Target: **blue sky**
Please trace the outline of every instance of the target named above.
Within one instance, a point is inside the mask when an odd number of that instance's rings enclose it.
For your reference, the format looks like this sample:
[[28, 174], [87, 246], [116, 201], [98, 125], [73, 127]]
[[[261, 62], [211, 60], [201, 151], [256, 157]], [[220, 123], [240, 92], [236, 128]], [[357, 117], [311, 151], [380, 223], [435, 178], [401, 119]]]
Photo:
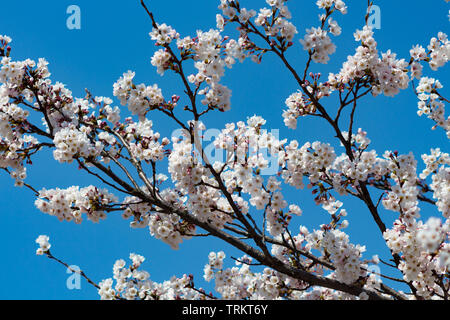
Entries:
[[[0, 178], [0, 205], [2, 218], [0, 240], [3, 244], [0, 271], [0, 299], [98, 299], [96, 290], [83, 281], [81, 290], [68, 290], [65, 283], [68, 276], [63, 267], [47, 259], [34, 255], [37, 245], [33, 242], [39, 234], [49, 234], [53, 253], [68, 263], [78, 265], [95, 281], [110, 277], [114, 261], [119, 258], [127, 259], [130, 252], [142, 254], [148, 259], [143, 266], [150, 272], [152, 280], [161, 281], [185, 273], [193, 273], [203, 287], [202, 270], [210, 250], [220, 250], [237, 255], [231, 248], [216, 240], [194, 239], [183, 243], [179, 251], [173, 251], [166, 244], [151, 238], [147, 229], [134, 230], [119, 216], [112, 215], [98, 225], [85, 220], [81, 225], [60, 222], [53, 217], [40, 213], [34, 206], [34, 195], [27, 190], [13, 187], [13, 180], [4, 174]], [[18, 60], [43, 57], [49, 61], [52, 80], [64, 83], [77, 96], [84, 96], [86, 87], [96, 96], [112, 96], [112, 84], [127, 70], [135, 70], [137, 82], [149, 84], [158, 83], [166, 97], [176, 94], [182, 95], [181, 85], [174, 75], [159, 76], [149, 62], [155, 47], [148, 34], [151, 29], [149, 20], [138, 1], [88, 1], [84, 0], [34, 1], [2, 2], [2, 17], [0, 21], [0, 33], [13, 37], [13, 57]], [[222, 128], [226, 123], [240, 121], [257, 113], [267, 119], [267, 128], [280, 129], [280, 136], [303, 142], [321, 140], [335, 144], [328, 126], [316, 118], [300, 120], [296, 131], [285, 128], [281, 115], [285, 99], [297, 89], [295, 81], [274, 56], [266, 56], [260, 66], [249, 61], [228, 70], [223, 81], [233, 92], [232, 110], [226, 113], [213, 113], [203, 120], [209, 128]], [[356, 116], [356, 125], [367, 131], [373, 147], [380, 155], [386, 150], [398, 150], [401, 154], [413, 151], [418, 159], [431, 148], [440, 147], [448, 152], [448, 142], [442, 130], [431, 131], [432, 121], [416, 116], [417, 100], [410, 87], [394, 98], [378, 97], [366, 97], [361, 101]], [[429, 39], [441, 31], [449, 33], [448, 11], [450, 6], [443, 0], [424, 1], [396, 1], [380, 0], [375, 2], [381, 9], [381, 29], [374, 32], [380, 51], [392, 50], [408, 60], [410, 48], [416, 44], [428, 45]], [[182, 36], [193, 35], [197, 29], [208, 30], [215, 27], [218, 0], [178, 1], [151, 0], [148, 4], [158, 21], [172, 25]], [[50, 153], [42, 153], [29, 168], [27, 182], [39, 189], [96, 184], [95, 180], [72, 165], [62, 165], [52, 159]], [[337, 15], [333, 18], [343, 27], [343, 35], [334, 39], [337, 50], [327, 65], [313, 65], [312, 70], [326, 75], [330, 72], [338, 72], [342, 63], [354, 50], [357, 44], [353, 39], [353, 32], [364, 25], [365, 1], [348, 0], [348, 15]], [[366, 208], [353, 201], [343, 202], [349, 214], [351, 242], [367, 245], [367, 258], [378, 252], [383, 244]], [[292, 64], [302, 71], [306, 56], [298, 40], [307, 28], [318, 25], [318, 10], [312, 1], [289, 1], [288, 4], [299, 33], [287, 56]], [[315, 227], [330, 220], [327, 212], [313, 205], [307, 189], [300, 193], [288, 192], [291, 199], [296, 199], [305, 212], [298, 223]], [[73, 3], [81, 8], [81, 30], [69, 30], [66, 26], [66, 8]], [[156, 130], [168, 135], [174, 128], [164, 117], [151, 114]], [[449, 84], [448, 65], [433, 73], [427, 66], [424, 74], [440, 79], [444, 87]], [[240, 2], [246, 7], [256, 9], [266, 5], [264, 0], [248, 0]], [[382, 215], [388, 226], [395, 217], [393, 213], [383, 210]], [[425, 205], [422, 209], [425, 217], [436, 212]], [[327, 106], [331, 111], [336, 109], [331, 98]]]

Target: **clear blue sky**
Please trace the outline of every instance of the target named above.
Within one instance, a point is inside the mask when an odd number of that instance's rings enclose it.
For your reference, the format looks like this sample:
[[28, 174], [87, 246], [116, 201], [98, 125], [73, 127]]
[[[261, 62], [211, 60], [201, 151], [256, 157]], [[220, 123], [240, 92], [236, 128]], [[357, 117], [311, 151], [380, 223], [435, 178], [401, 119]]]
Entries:
[[[34, 195], [26, 189], [14, 188], [12, 179], [4, 174], [0, 176], [0, 206], [1, 210], [0, 241], [3, 245], [0, 269], [0, 299], [98, 299], [97, 291], [84, 281], [81, 290], [67, 290], [66, 285], [67, 276], [63, 267], [45, 258], [34, 255], [37, 246], [34, 241], [39, 234], [49, 234], [53, 253], [70, 264], [79, 265], [95, 282], [112, 276], [112, 265], [117, 258], [127, 258], [131, 251], [147, 257], [144, 267], [150, 272], [152, 280], [161, 281], [185, 273], [193, 273], [202, 287], [202, 270], [210, 250], [224, 250], [228, 253], [236, 253], [218, 241], [193, 240], [184, 242], [178, 251], [171, 250], [166, 244], [151, 238], [147, 229], [134, 230], [119, 216], [110, 215], [107, 220], [95, 225], [87, 220], [80, 225], [59, 222], [56, 218], [40, 213], [34, 206]], [[18, 59], [45, 57], [49, 61], [52, 80], [64, 83], [77, 96], [85, 96], [84, 88], [89, 88], [95, 96], [112, 96], [112, 84], [127, 70], [136, 70], [138, 83], [159, 84], [167, 98], [176, 93], [182, 95], [181, 87], [174, 76], [160, 77], [149, 62], [155, 47], [148, 35], [151, 25], [138, 0], [120, 1], [88, 1], [84, 0], [26, 1], [3, 1], [0, 33], [13, 37], [13, 58]], [[295, 81], [274, 57], [266, 56], [261, 65], [256, 65], [249, 61], [228, 71], [223, 82], [233, 90], [231, 112], [210, 114], [205, 120], [209, 127], [222, 128], [227, 122], [235, 122], [257, 113], [267, 119], [267, 127], [280, 129], [281, 136], [301, 142], [320, 140], [334, 143], [327, 125], [316, 118], [301, 120], [296, 131], [285, 129], [281, 115], [285, 99], [297, 89]], [[356, 116], [356, 126], [367, 130], [374, 149], [381, 155], [386, 149], [407, 153], [414, 150], [417, 159], [432, 147], [440, 147], [448, 152], [448, 142], [442, 130], [431, 131], [432, 121], [416, 115], [417, 101], [410, 87], [394, 98], [368, 97], [361, 101]], [[411, 46], [419, 43], [425, 46], [440, 31], [449, 32], [448, 10], [450, 6], [443, 0], [421, 1], [396, 1], [380, 0], [375, 2], [381, 9], [381, 29], [374, 32], [381, 52], [390, 49], [408, 59]], [[179, 1], [147, 0], [157, 20], [172, 25], [182, 36], [193, 35], [197, 29], [208, 30], [215, 27], [218, 0]], [[29, 169], [27, 182], [39, 189], [96, 184], [94, 179], [78, 170], [75, 165], [61, 165], [44, 152]], [[352, 54], [357, 44], [353, 39], [353, 31], [362, 27], [366, 1], [347, 0], [348, 14], [334, 16], [343, 28], [343, 34], [334, 40], [337, 50], [328, 65], [313, 65], [313, 71], [338, 72], [347, 55]], [[367, 259], [384, 247], [378, 231], [370, 220], [368, 210], [353, 201], [343, 203], [349, 213], [351, 242], [368, 245]], [[288, 55], [292, 64], [303, 70], [306, 55], [298, 41], [306, 28], [318, 25], [318, 10], [314, 1], [289, 1], [288, 4], [299, 33]], [[289, 192], [289, 199], [296, 199], [305, 212], [299, 222], [309, 227], [329, 222], [328, 213], [312, 204], [308, 190], [299, 193]], [[81, 8], [82, 30], [66, 29], [67, 6], [77, 4]], [[450, 85], [447, 66], [436, 73], [424, 68], [425, 75], [439, 78], [445, 87]], [[152, 115], [157, 130], [169, 135], [172, 129], [164, 118]], [[266, 5], [264, 0], [241, 1], [248, 8], [257, 9]], [[395, 217], [393, 213], [382, 210], [382, 217], [389, 223]], [[424, 216], [436, 213], [425, 205], [423, 210]], [[330, 110], [336, 107], [329, 103]]]

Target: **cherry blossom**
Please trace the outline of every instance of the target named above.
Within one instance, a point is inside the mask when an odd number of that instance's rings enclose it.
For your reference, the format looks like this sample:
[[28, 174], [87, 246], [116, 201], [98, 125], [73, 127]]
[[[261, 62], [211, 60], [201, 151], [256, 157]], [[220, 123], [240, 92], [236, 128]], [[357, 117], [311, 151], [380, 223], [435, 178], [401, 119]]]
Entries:
[[[149, 272], [142, 270], [145, 257], [130, 253], [130, 265], [120, 258], [113, 266], [113, 275], [96, 284], [83, 273], [87, 281], [95, 286], [101, 299], [153, 300], [172, 299], [341, 299], [348, 300], [383, 299], [448, 299], [450, 259], [450, 158], [443, 148], [432, 145], [429, 154], [401, 153], [394, 150], [375, 150], [369, 133], [356, 125], [355, 111], [364, 99], [372, 99], [381, 94], [392, 98], [411, 86], [419, 101], [417, 114], [427, 116], [450, 137], [450, 118], [445, 116], [444, 85], [432, 74], [448, 62], [450, 44], [445, 33], [439, 32], [427, 45], [415, 44], [405, 58], [390, 50], [380, 53], [374, 31], [367, 23], [354, 32], [356, 50], [321, 83], [322, 74], [311, 71], [319, 63], [328, 63], [337, 49], [331, 38], [343, 34], [335, 13], [347, 14], [347, 4], [340, 0], [318, 0], [319, 26], [306, 27], [306, 33], [295, 40], [299, 32], [291, 21], [292, 15], [285, 0], [266, 0], [264, 8], [248, 9], [236, 0], [220, 0], [215, 28], [197, 31], [191, 35], [181, 35], [171, 26], [158, 22], [142, 0], [151, 21], [150, 38], [157, 46], [148, 62], [161, 77], [172, 72], [182, 83], [182, 93], [164, 93], [157, 84], [135, 83], [136, 71], [126, 71], [112, 86], [113, 98], [96, 96], [87, 90], [85, 97], [75, 97], [64, 84], [52, 81], [48, 63], [45, 59], [16, 61], [10, 46], [11, 38], [0, 35], [0, 166], [15, 182], [15, 186], [29, 188], [36, 196], [35, 206], [40, 211], [64, 221], [82, 222], [84, 218], [96, 223], [117, 212], [135, 228], [148, 228], [148, 234], [176, 251], [194, 237], [216, 237], [243, 253], [240, 258], [228, 257], [224, 251], [211, 252], [205, 260], [202, 279], [214, 285], [214, 294], [196, 287], [193, 275], [175, 276], [161, 283], [152, 281]], [[267, 54], [273, 54], [293, 77], [297, 86], [287, 96], [279, 113], [288, 129], [296, 129], [302, 119], [314, 117], [331, 128], [334, 141], [304, 141], [300, 133], [296, 139], [282, 139], [270, 129], [270, 120], [257, 115], [235, 122], [226, 121], [210, 144], [206, 145], [204, 133], [211, 128], [205, 115], [211, 113], [222, 114], [232, 108], [232, 89], [225, 76], [227, 70], [249, 58], [259, 64]], [[52, 150], [53, 160], [68, 166], [73, 164], [93, 178], [98, 186], [35, 189], [27, 180], [27, 167], [42, 149]], [[355, 215], [372, 220], [385, 244], [389, 263], [376, 256], [367, 258], [367, 248], [348, 233]], [[38, 253], [64, 264], [50, 253], [49, 236], [37, 237]], [[301, 47], [307, 51], [305, 69], [297, 71], [286, 52], [301, 55]], [[312, 196], [318, 210], [307, 209], [302, 197], [288, 197], [292, 189]], [[322, 215], [322, 224], [308, 227], [302, 224], [313, 214]], [[177, 131], [172, 137], [162, 135], [158, 130], [167, 126]], [[358, 211], [347, 206], [350, 198], [363, 204]], [[208, 151], [211, 146], [224, 157], [212, 160]], [[392, 281], [403, 284], [409, 291], [390, 288]], [[383, 268], [379, 273], [370, 269], [373, 264]], [[156, 112], [167, 121], [157, 122]], [[226, 33], [232, 25], [238, 32]]]

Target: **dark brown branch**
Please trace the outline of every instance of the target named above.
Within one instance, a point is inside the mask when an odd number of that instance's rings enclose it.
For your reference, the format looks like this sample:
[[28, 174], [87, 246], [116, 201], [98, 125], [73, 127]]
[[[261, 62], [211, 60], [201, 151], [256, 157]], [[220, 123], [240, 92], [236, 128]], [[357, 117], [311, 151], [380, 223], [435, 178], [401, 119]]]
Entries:
[[88, 283], [89, 283], [98, 289], [100, 289], [100, 286], [98, 285], [88, 277], [86, 275], [82, 270], [78, 271], [73, 269], [66, 263], [57, 258], [51, 254], [50, 250], [46, 251], [48, 252], [45, 252], [48, 258], [49, 258], [56, 261], [64, 266], [72, 272], [76, 273], [80, 275], [88, 281]]

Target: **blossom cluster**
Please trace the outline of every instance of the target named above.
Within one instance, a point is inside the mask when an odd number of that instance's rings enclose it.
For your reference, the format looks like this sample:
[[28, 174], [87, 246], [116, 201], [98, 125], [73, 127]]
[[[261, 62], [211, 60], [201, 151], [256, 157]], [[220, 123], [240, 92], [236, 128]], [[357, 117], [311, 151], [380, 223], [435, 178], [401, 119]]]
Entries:
[[245, 299], [255, 299], [262, 300], [266, 299], [270, 300], [277, 299], [283, 291], [283, 282], [278, 273], [269, 268], [265, 268], [263, 273], [253, 273], [248, 265], [252, 263], [252, 259], [246, 256], [236, 261], [236, 266], [232, 268], [224, 268], [223, 263], [225, 256], [224, 252], [211, 252], [209, 256], [209, 262], [204, 269], [204, 278], [208, 281], [215, 280], [215, 290], [220, 294], [222, 299], [228, 300]]
[[89, 128], [83, 127], [79, 130], [73, 127], [68, 127], [63, 129], [62, 129], [55, 134], [54, 141], [56, 148], [53, 153], [55, 160], [62, 162], [72, 162], [74, 158], [81, 157], [87, 158], [91, 157], [95, 157], [99, 155], [103, 149], [103, 144], [99, 141], [92, 143], [89, 139], [85, 132]]
[[384, 176], [387, 172], [387, 164], [383, 159], [377, 158], [377, 153], [373, 150], [369, 151], [364, 151], [355, 159], [351, 161], [347, 154], [343, 154], [336, 158], [335, 162], [333, 164], [333, 169], [341, 173], [348, 179], [352, 181], [366, 181], [370, 175], [375, 175], [375, 177], [380, 177]]
[[440, 67], [444, 65], [449, 61], [450, 57], [450, 42], [446, 34], [440, 31], [437, 38], [435, 37], [431, 38], [430, 42], [427, 48], [430, 52], [429, 55], [430, 59], [429, 64], [430, 68], [435, 71]]
[[421, 227], [417, 233], [417, 236], [424, 249], [431, 252], [435, 252], [439, 247], [445, 239], [450, 231], [450, 220], [446, 220], [446, 222], [443, 226], [441, 219], [433, 217], [428, 219], [428, 221], [424, 224]]
[[130, 224], [130, 227], [135, 228], [143, 228], [148, 226], [150, 216], [152, 208], [152, 206], [147, 203], [142, 201], [139, 198], [132, 196], [124, 198], [123, 204], [124, 210], [122, 216], [124, 219], [128, 219], [133, 216], [133, 220]]
[[195, 234], [195, 226], [185, 223], [180, 219], [178, 215], [174, 214], [155, 213], [150, 216], [148, 224], [151, 235], [160, 240], [170, 245], [172, 249], [178, 249], [180, 244], [184, 239], [188, 239]]
[[80, 224], [82, 220], [82, 214], [86, 214], [87, 218], [93, 222], [97, 222], [101, 219], [105, 219], [106, 215], [105, 211], [109, 208], [108, 206], [118, 201], [117, 197], [110, 193], [105, 189], [99, 189], [93, 186], [90, 186], [83, 188], [76, 186], [65, 189], [44, 189], [39, 192], [39, 197], [35, 202], [36, 207], [42, 212], [56, 217], [61, 221], [73, 221]]
[[448, 219], [450, 218], [450, 167], [441, 166], [436, 174], [432, 176], [432, 182], [429, 187], [433, 190], [433, 197], [437, 200], [436, 205], [438, 210]]
[[430, 119], [436, 122], [436, 124], [433, 129], [438, 126], [442, 128], [446, 131], [447, 136], [450, 140], [450, 116], [445, 117], [445, 105], [438, 93], [437, 90], [442, 89], [443, 87], [439, 80], [432, 78], [426, 77], [422, 77], [419, 84], [416, 89], [419, 98], [417, 114], [420, 116], [424, 114]]
[[404, 216], [405, 221], [412, 223], [413, 218], [418, 218], [420, 209], [418, 206], [418, 202], [417, 198], [419, 191], [416, 185], [417, 176], [416, 172], [417, 162], [412, 153], [405, 155], [393, 156], [386, 151], [385, 157], [390, 158], [387, 163], [390, 176], [395, 182], [396, 184], [391, 187], [391, 191], [387, 193], [387, 195], [382, 202], [385, 208], [389, 210], [400, 212], [405, 215]]
[[[30, 112], [19, 106], [19, 103], [10, 103], [11, 97], [18, 97], [22, 87], [22, 81], [27, 69], [36, 66], [35, 62], [31, 60], [27, 60], [20, 62], [13, 61], [10, 57], [1, 59], [0, 78], [0, 109], [0, 168], [11, 168], [10, 175], [15, 181], [15, 186], [23, 186], [23, 181], [27, 176], [26, 171], [25, 162], [29, 163], [29, 153], [39, 147], [39, 142], [37, 138], [27, 133], [27, 125]], [[32, 101], [32, 92], [26, 89], [23, 93], [23, 100], [30, 102]], [[6, 44], [11, 41], [10, 37], [2, 36], [1, 42]], [[42, 59], [39, 64], [39, 68], [44, 69]]]
[[436, 231], [436, 225], [440, 224], [439, 219], [432, 218], [424, 226], [420, 223], [411, 228], [407, 227], [400, 219], [396, 221], [393, 228], [386, 231], [384, 236], [390, 249], [395, 253], [403, 252], [403, 259], [400, 263], [399, 268], [402, 272], [405, 281], [411, 281], [414, 286], [417, 290], [417, 294], [422, 297], [428, 299], [435, 293], [442, 294], [442, 289], [435, 281], [435, 274], [440, 275], [444, 274], [449, 267], [448, 250], [448, 243], [442, 246], [438, 252], [430, 253], [428, 250], [438, 248], [443, 237], [442, 230]]
[[292, 94], [286, 99], [285, 103], [288, 108], [287, 110], [284, 110], [282, 116], [283, 116], [285, 125], [294, 130], [297, 126], [297, 118], [310, 114], [312, 114], [316, 111], [316, 107], [311, 103], [307, 103], [306, 99], [301, 92], [298, 91]]
[[[361, 260], [362, 254], [365, 250], [365, 246], [350, 244], [348, 235], [338, 230], [329, 228], [329, 226], [322, 226], [322, 229], [311, 232], [304, 226], [300, 226], [298, 235], [292, 235], [291, 237], [287, 234], [283, 235], [285, 239], [288, 237], [292, 239], [291, 243], [294, 248], [298, 250], [311, 253], [313, 249], [320, 251], [324, 260], [333, 262], [335, 266], [335, 270], [329, 270], [321, 264], [319, 264], [308, 258], [299, 256], [295, 256], [290, 248], [282, 245], [273, 245], [271, 251], [273, 255], [286, 264], [309, 266], [310, 270], [316, 274], [339, 280], [348, 283], [353, 283], [360, 279], [365, 279], [365, 283], [364, 288], [370, 290], [379, 289], [381, 283], [380, 278], [373, 273], [369, 273], [368, 264], [371, 263], [378, 264], [379, 260], [376, 255], [370, 260]], [[293, 278], [288, 277], [284, 280], [288, 288], [295, 288], [298, 290], [290, 291], [290, 299], [300, 299], [313, 300], [322, 299], [326, 300], [359, 299], [363, 300], [368, 298], [367, 294], [364, 292], [358, 297], [353, 296], [327, 288], [313, 287], [308, 290], [308, 284]], [[283, 237], [279, 235], [276, 239], [281, 241]]]
[[[254, 25], [263, 28], [266, 36], [281, 39], [286, 42], [291, 42], [297, 32], [296, 27], [287, 19], [291, 19], [291, 14], [286, 4], [287, 0], [266, 0], [266, 2], [271, 8], [261, 8], [258, 12], [244, 8], [237, 4], [236, 1], [230, 0], [222, 0], [218, 8], [222, 10], [223, 14], [229, 21], [235, 18], [246, 28], [251, 23], [250, 19], [254, 18], [253, 21]], [[226, 21], [221, 15], [217, 15], [218, 26], [223, 27]]]
[[422, 172], [419, 177], [422, 179], [424, 179], [432, 173], [437, 171], [440, 165], [446, 165], [450, 166], [450, 156], [448, 153], [442, 152], [440, 148], [430, 149], [430, 153], [429, 155], [425, 154], [422, 155], [422, 159], [426, 166], [426, 167]]
[[298, 33], [296, 27], [287, 19], [291, 19], [291, 14], [286, 4], [287, 1], [283, 0], [267, 0], [266, 2], [271, 8], [261, 8], [258, 14], [256, 13], [248, 15], [246, 9], [241, 9], [239, 17], [240, 21], [245, 23], [250, 17], [256, 16], [254, 21], [255, 25], [264, 27], [265, 34], [270, 37], [278, 37], [286, 41], [291, 42], [296, 34]]
[[135, 72], [127, 71], [114, 85], [114, 89], [113, 93], [120, 101], [122, 105], [127, 105], [128, 109], [135, 115], [138, 115], [140, 119], [144, 119], [145, 115], [149, 110], [152, 107], [158, 106], [164, 103], [164, 98], [161, 91], [155, 83], [153, 86], [147, 86], [144, 84], [134, 85], [133, 80], [135, 76]]
[[231, 105], [231, 90], [225, 86], [219, 83], [220, 79], [224, 76], [224, 66], [230, 67], [234, 62], [234, 58], [243, 58], [240, 53], [239, 44], [234, 41], [225, 46], [226, 55], [228, 59], [223, 59], [221, 55], [222, 43], [223, 39], [219, 31], [212, 29], [206, 32], [197, 31], [197, 35], [196, 40], [187, 45], [193, 51], [195, 63], [194, 66], [198, 70], [197, 74], [193, 74], [189, 75], [188, 80], [198, 86], [202, 83], [206, 83], [209, 85], [200, 90], [199, 94], [205, 96], [201, 103], [213, 108], [217, 108], [222, 111], [226, 111], [230, 109]]
[[[442, 224], [440, 218], [431, 218], [425, 223], [417, 220], [420, 216], [420, 209], [418, 205], [418, 197], [419, 191], [416, 185], [417, 178], [416, 173], [417, 162], [411, 154], [391, 157], [389, 166], [391, 178], [398, 184], [391, 186], [391, 190], [383, 201], [383, 205], [388, 209], [400, 212], [400, 216], [394, 223], [393, 228], [386, 231], [384, 237], [389, 248], [396, 254], [402, 253], [402, 260], [398, 267], [402, 272], [405, 281], [411, 281], [418, 291], [418, 295], [429, 299], [433, 294], [442, 294], [442, 289], [435, 281], [435, 275], [442, 275], [449, 266], [448, 253], [448, 242], [446, 234], [448, 234], [448, 221]], [[448, 212], [442, 205], [438, 207], [448, 219]], [[433, 196], [440, 201], [440, 189]], [[439, 173], [433, 175], [433, 181], [439, 180]], [[445, 182], [441, 181], [440, 186], [445, 186]], [[443, 190], [444, 199], [448, 198]], [[425, 161], [429, 161], [429, 157], [424, 157]], [[442, 165], [441, 169], [446, 170]], [[449, 179], [448, 175], [445, 179]]]
[[[0, 99], [0, 168], [12, 168], [11, 176], [15, 181], [16, 186], [23, 186], [23, 180], [27, 177], [26, 168], [23, 163], [26, 158], [26, 150], [33, 150], [33, 148], [39, 144], [38, 140], [34, 137], [30, 135], [22, 135], [19, 130], [21, 121], [25, 121], [28, 114], [28, 112], [20, 108], [16, 105], [11, 105], [7, 104], [7, 98], [2, 96]], [[0, 96], [2, 90], [0, 87]]]
[[306, 30], [305, 38], [300, 40], [300, 41], [303, 46], [304, 50], [310, 51], [310, 50], [315, 52], [312, 56], [313, 61], [317, 63], [327, 63], [331, 57], [328, 57], [336, 51], [336, 46], [332, 43], [331, 39], [328, 34], [327, 31], [323, 30], [319, 27], [317, 28], [313, 27]]
[[336, 230], [324, 231], [320, 230], [309, 234], [306, 238], [311, 244], [313, 249], [323, 250], [325, 256], [328, 256], [336, 268], [335, 272], [332, 275], [338, 280], [347, 284], [355, 283], [360, 277], [364, 277], [366, 275], [367, 265], [360, 261], [363, 252], [366, 250], [364, 246], [354, 245], [349, 242], [349, 236], [340, 230]]
[[[244, 38], [237, 41], [233, 39], [226, 43], [221, 35], [219, 30], [211, 30], [204, 32], [199, 30], [195, 38], [188, 37], [180, 38], [178, 33], [168, 25], [160, 25], [151, 32], [152, 38], [157, 40], [157, 45], [164, 46], [164, 49], [160, 49], [155, 52], [151, 60], [151, 64], [156, 67], [159, 74], [163, 75], [166, 70], [172, 69], [180, 73], [179, 65], [173, 66], [179, 62], [168, 46], [172, 40], [177, 39], [177, 47], [182, 53], [182, 58], [189, 57], [195, 61], [194, 66], [198, 70], [197, 74], [192, 74], [187, 77], [190, 83], [194, 83], [197, 87], [197, 91], [199, 95], [203, 95], [206, 97], [200, 102], [210, 108], [216, 108], [222, 111], [226, 111], [230, 109], [231, 90], [219, 83], [224, 74], [224, 66], [231, 67], [235, 63], [235, 59], [243, 60], [245, 56], [242, 51], [244, 44]], [[202, 83], [208, 84], [200, 90], [198, 90]]]
[[399, 93], [400, 89], [404, 89], [408, 87], [410, 79], [407, 73], [407, 69], [408, 63], [403, 59], [397, 59], [395, 54], [389, 50], [385, 53], [383, 53], [381, 59], [378, 54], [377, 43], [373, 36], [373, 32], [372, 28], [368, 26], [364, 26], [363, 30], [358, 30], [354, 35], [356, 41], [361, 41], [362, 44], [356, 49], [355, 55], [349, 56], [347, 61], [343, 65], [339, 73], [337, 74], [330, 73], [328, 79], [327, 85], [331, 86], [331, 88], [337, 88], [344, 84], [348, 84], [352, 81], [366, 77], [370, 78], [372, 82], [376, 83], [372, 88], [372, 94], [375, 95], [382, 93], [387, 96], [394, 96]]
[[169, 140], [166, 138], [160, 139], [160, 134], [152, 130], [153, 126], [153, 122], [145, 118], [143, 121], [135, 122], [130, 121], [128, 126], [125, 129], [125, 138], [129, 145], [129, 151], [134, 158], [140, 161], [142, 160], [149, 161], [157, 161], [162, 160], [165, 156], [165, 152], [164, 147], [169, 144]]
[[[133, 216], [133, 220], [130, 224], [130, 227], [135, 228], [143, 228], [148, 227], [151, 235], [152, 236], [168, 244], [173, 249], [178, 249], [183, 240], [189, 239], [196, 234], [195, 226], [184, 221], [176, 214], [167, 214], [159, 212], [152, 206], [136, 197], [132, 196], [133, 197], [126, 197], [123, 202], [122, 205], [125, 209], [122, 215], [123, 219], [128, 219]], [[169, 189], [166, 189], [161, 193], [163, 200], [169, 203], [177, 201], [177, 195], [172, 193]], [[144, 191], [148, 192], [144, 187]]]
[[158, 45], [170, 44], [173, 40], [179, 38], [179, 34], [171, 27], [164, 23], [160, 25], [159, 26], [158, 24], [156, 28], [153, 28], [152, 32], [150, 33], [151, 39], [155, 41]]
[[[330, 59], [330, 55], [336, 51], [336, 47], [332, 42], [329, 33], [336, 36], [341, 35], [341, 28], [335, 20], [330, 17], [331, 13], [334, 10], [340, 11], [342, 14], [346, 14], [347, 8], [344, 2], [340, 0], [320, 0], [316, 2], [318, 8], [325, 9], [327, 13], [320, 16], [320, 20], [322, 21], [322, 26], [318, 27], [312, 27], [306, 30], [306, 34], [303, 39], [300, 39], [300, 43], [303, 45], [303, 49], [309, 52], [312, 60], [317, 63], [326, 64]], [[327, 21], [327, 27], [324, 26]]]
[[49, 237], [46, 235], [40, 235], [36, 240], [35, 242], [40, 245], [36, 252], [37, 255], [42, 255], [47, 252], [48, 252], [51, 246], [50, 242], [49, 241]]
[[163, 49], [159, 49], [159, 50], [155, 52], [151, 59], [151, 64], [157, 68], [157, 73], [161, 75], [161, 76], [164, 75], [165, 71], [168, 70], [172, 61], [172, 57], [168, 51]]
[[[331, 289], [315, 287], [309, 290], [307, 284], [268, 268], [264, 268], [261, 272], [256, 272], [250, 268], [254, 260], [246, 255], [236, 260], [234, 267], [226, 268], [224, 266], [225, 252], [220, 252], [211, 252], [209, 255], [209, 261], [204, 268], [204, 279], [209, 282], [214, 280], [215, 286], [215, 290], [221, 295], [220, 299], [231, 300], [246, 299], [255, 300], [296, 299], [304, 300], [323, 299], [354, 299], [356, 298]], [[332, 275], [340, 280], [342, 276], [353, 277], [353, 281], [365, 273], [360, 267], [366, 267], [366, 265], [355, 262], [360, 253], [365, 249], [358, 246], [354, 247], [348, 246], [339, 253], [352, 269], [347, 269], [343, 266]], [[376, 287], [379, 285], [373, 275], [367, 275], [366, 287]], [[356, 257], [351, 256], [352, 249], [355, 253]], [[364, 299], [364, 295], [365, 293], [358, 298]], [[277, 256], [276, 250], [271, 250]], [[314, 270], [320, 273], [324, 271]]]
[[198, 300], [206, 297], [190, 287], [192, 280], [190, 276], [186, 275], [180, 278], [173, 277], [169, 280], [162, 283], [158, 283], [151, 280], [148, 272], [139, 269], [145, 258], [139, 254], [130, 253], [130, 259], [132, 262], [127, 268], [126, 261], [122, 259], [117, 260], [113, 267], [113, 278], [102, 280], [99, 284], [98, 294], [102, 300], [115, 300], [119, 299], [134, 300], [174, 300], [178, 299], [193, 300]]
[[316, 3], [319, 8], [326, 9], [330, 9], [334, 6], [335, 9], [339, 11], [343, 14], [346, 14], [347, 12], [347, 7], [344, 2], [345, 1], [339, 0], [318, 0]]
[[278, 157], [279, 164], [284, 168], [281, 175], [285, 182], [297, 188], [304, 188], [303, 177], [306, 174], [309, 178], [310, 182], [315, 183], [323, 176], [324, 171], [331, 166], [336, 157], [334, 149], [331, 145], [317, 141], [312, 143], [308, 142], [299, 148], [298, 141], [294, 140], [287, 145], [284, 151], [280, 151]]
[[[175, 185], [180, 191], [189, 196], [186, 207], [189, 211], [201, 221], [209, 223], [221, 229], [228, 222], [233, 221], [227, 213], [232, 211], [230, 204], [223, 198], [218, 190], [207, 185], [215, 183], [213, 179], [209, 176], [210, 174], [207, 168], [202, 165], [201, 160], [195, 153], [194, 147], [188, 138], [180, 140], [174, 137], [173, 150], [169, 157], [169, 172]], [[247, 205], [242, 199], [235, 197], [235, 201], [244, 209]]]

